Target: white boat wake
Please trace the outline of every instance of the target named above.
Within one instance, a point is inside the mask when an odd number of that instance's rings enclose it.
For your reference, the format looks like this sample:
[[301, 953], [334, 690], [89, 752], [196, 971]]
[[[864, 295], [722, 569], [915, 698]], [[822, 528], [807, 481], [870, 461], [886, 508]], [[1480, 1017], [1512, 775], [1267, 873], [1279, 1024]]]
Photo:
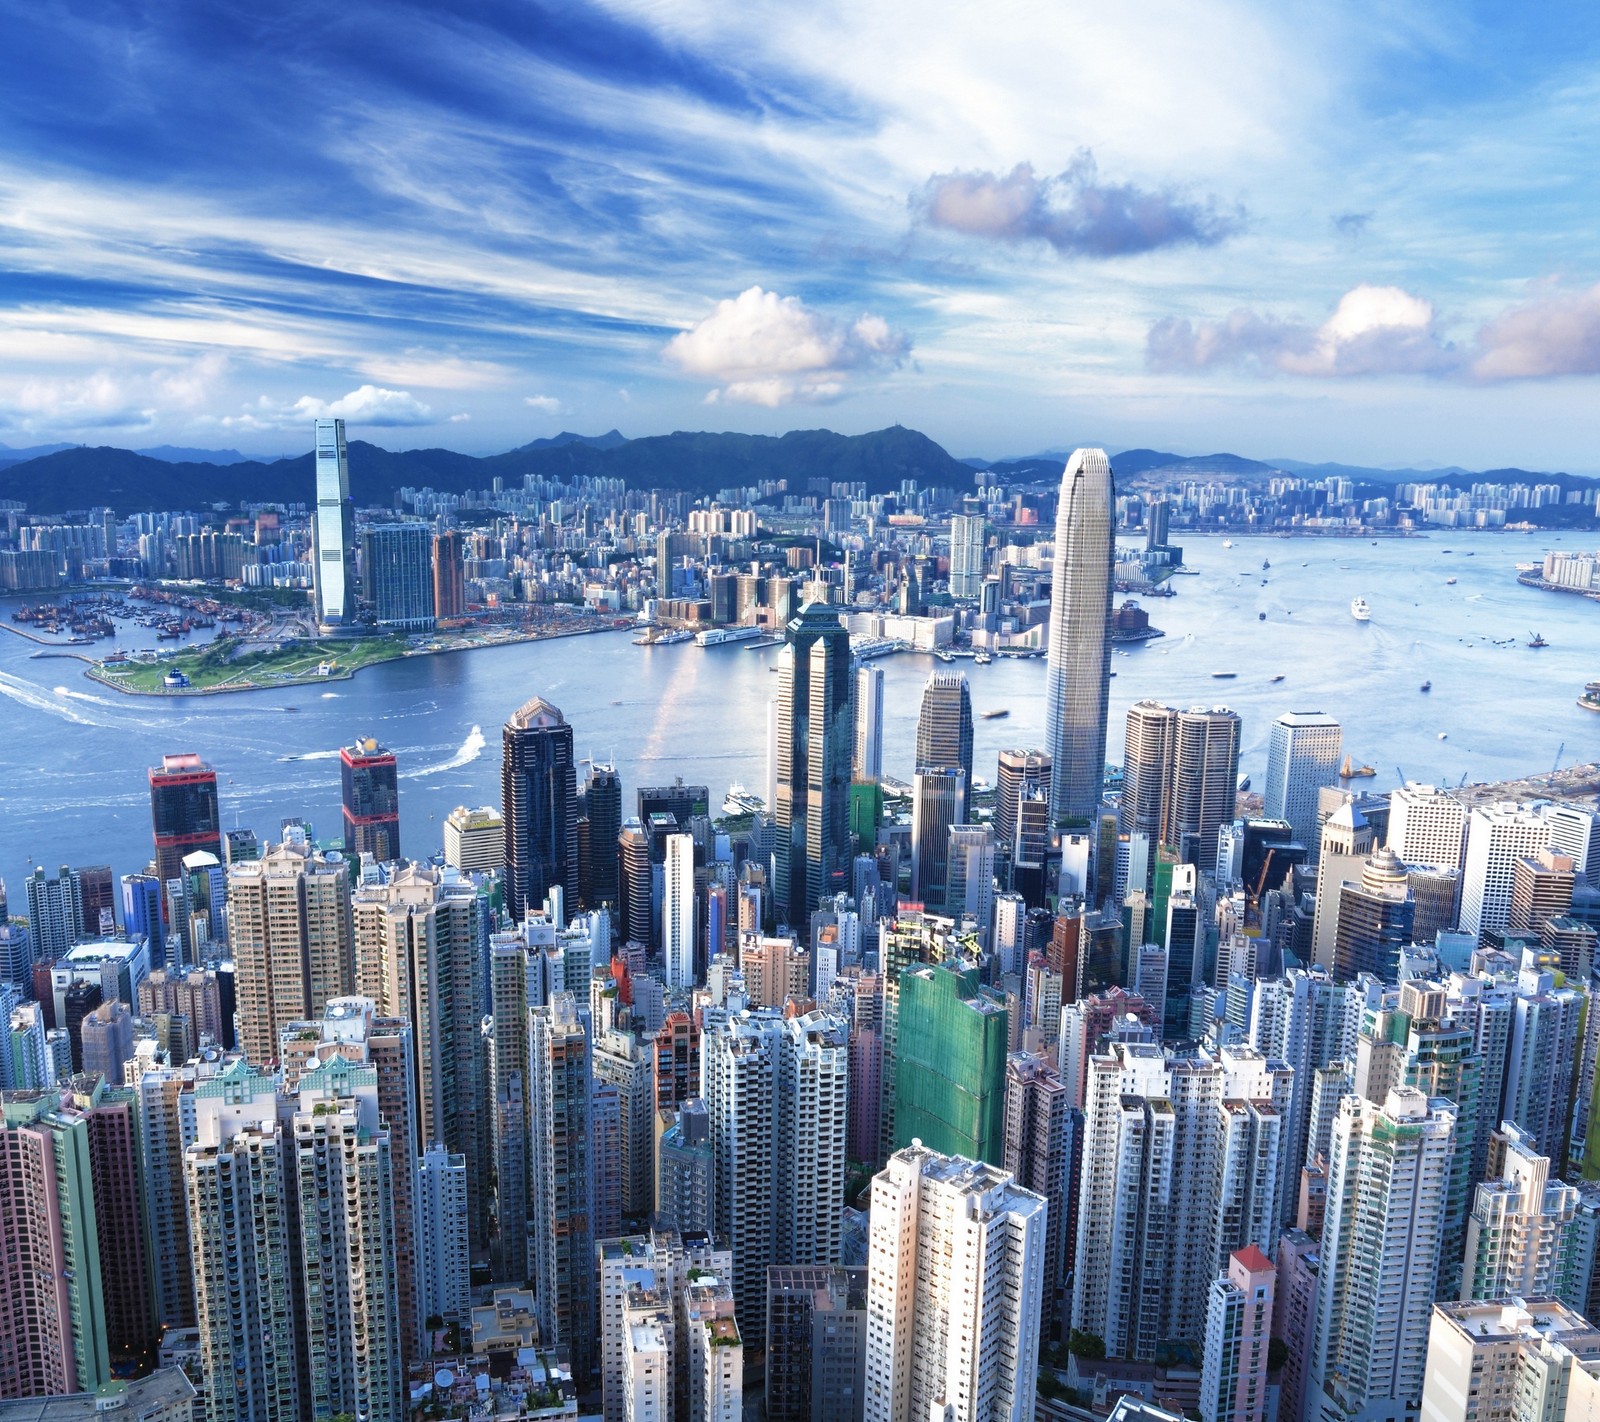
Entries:
[[458, 769], [479, 758], [485, 750], [487, 743], [480, 726], [474, 725], [463, 743], [453, 756], [442, 762], [409, 772], [402, 778], [420, 778]]

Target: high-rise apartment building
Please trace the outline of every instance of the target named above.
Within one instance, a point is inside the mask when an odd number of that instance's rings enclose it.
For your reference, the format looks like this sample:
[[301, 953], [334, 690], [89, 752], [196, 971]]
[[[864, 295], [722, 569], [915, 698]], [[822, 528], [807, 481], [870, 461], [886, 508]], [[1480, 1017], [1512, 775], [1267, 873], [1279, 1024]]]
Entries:
[[1151, 845], [1169, 845], [1185, 860], [1208, 867], [1215, 862], [1220, 826], [1234, 817], [1241, 722], [1236, 713], [1226, 708], [1197, 708], [1181, 711], [1153, 701], [1140, 701], [1128, 710], [1123, 788], [1118, 817], [1119, 830], [1125, 834], [1143, 834]]
[[882, 775], [884, 674], [881, 668], [871, 663], [864, 663], [855, 667], [853, 678], [855, 697], [855, 738], [852, 759], [852, 781], [871, 783], [881, 781]]
[[1079, 449], [1070, 457], [1062, 477], [1056, 519], [1046, 709], [1046, 734], [1053, 767], [1051, 808], [1054, 822], [1091, 823], [1099, 806], [1104, 784], [1110, 662], [1110, 625], [1115, 547], [1113, 524], [1115, 493], [1112, 469], [1103, 449]]
[[[786, 647], [779, 653], [774, 821], [776, 836], [774, 892], [778, 918], [804, 934], [818, 902], [846, 886], [852, 849], [849, 827], [849, 791], [853, 740], [849, 635], [836, 613], [825, 604], [806, 605], [785, 627]], [[752, 1336], [748, 1319], [744, 1335]]]
[[867, 1350], [867, 1269], [820, 1265], [798, 1266], [773, 1265], [767, 1275], [765, 1413], [768, 1422], [810, 1422], [823, 1418], [846, 1422], [862, 1422]]
[[398, 765], [393, 752], [380, 745], [376, 739], [366, 738], [340, 749], [343, 827], [345, 851], [352, 855], [364, 855], [382, 864], [400, 859]]
[[696, 940], [697, 911], [695, 872], [695, 845], [693, 836], [684, 832], [666, 836], [666, 855], [663, 870], [662, 920], [662, 959], [666, 986], [681, 994], [693, 988], [699, 979], [696, 970]]
[[1453, 1422], [1466, 1417], [1478, 1422], [1531, 1422], [1535, 1419], [1578, 1419], [1592, 1416], [1600, 1400], [1600, 1332], [1583, 1315], [1551, 1297], [1499, 1297], [1483, 1300], [1435, 1305], [1427, 1345], [1425, 1380], [1417, 1414], [1423, 1422]]
[[529, 1011], [530, 1162], [529, 1222], [542, 1336], [569, 1349], [574, 1376], [586, 1389], [597, 1362], [590, 1120], [592, 1081], [589, 1038], [572, 993], [560, 992], [547, 1005]]
[[773, 1264], [838, 1264], [842, 1223], [838, 1203], [846, 1166], [846, 1104], [848, 1096], [848, 1033], [844, 1023], [818, 1011], [786, 1019], [774, 1011], [742, 1011], [728, 1016], [702, 1040], [702, 1091], [710, 1121], [713, 1157], [713, 1225], [734, 1253], [733, 1284], [745, 1346], [761, 1346], [764, 1340], [766, 1271]]
[[414, 1206], [416, 1225], [417, 1283], [417, 1312], [424, 1326], [430, 1318], [460, 1321], [466, 1319], [471, 1303], [467, 1161], [464, 1155], [450, 1153], [437, 1141], [416, 1160]]
[[1265, 816], [1290, 823], [1295, 840], [1304, 846], [1313, 860], [1321, 849], [1317, 814], [1319, 789], [1337, 784], [1342, 749], [1342, 729], [1335, 718], [1319, 712], [1285, 712], [1273, 722], [1269, 739], [1267, 775], [1263, 795]]
[[433, 538], [428, 527], [418, 522], [372, 526], [361, 534], [361, 584], [363, 596], [379, 626], [411, 631], [431, 629], [435, 624], [433, 552]]
[[959, 959], [902, 970], [898, 980], [898, 1027], [894, 1064], [894, 1142], [896, 1149], [920, 1140], [933, 1150], [999, 1165], [1005, 1154], [1006, 1059], [1009, 1043], [1009, 1013], [998, 994], [981, 986], [978, 967]]
[[1110, 1356], [1151, 1360], [1163, 1339], [1202, 1337], [1209, 1290], [1227, 1253], [1252, 1243], [1263, 1250], [1275, 1244], [1281, 1220], [1283, 1117], [1290, 1100], [1291, 1069], [1248, 1049], [1223, 1047], [1216, 1055], [1167, 1053], [1153, 1044], [1115, 1041], [1088, 1061], [1071, 1326], [1103, 1337]]
[[[995, 833], [1001, 851], [1009, 856], [1013, 863], [1042, 864], [1049, 848], [1050, 823], [1048, 809], [1053, 766], [1048, 754], [1040, 750], [1010, 749], [999, 752], [994, 820]], [[1024, 806], [1041, 800], [1045, 803], [1044, 813], [1030, 816]]]
[[280, 1033], [289, 1022], [320, 1017], [328, 1001], [349, 994], [354, 984], [349, 871], [342, 858], [313, 851], [300, 828], [290, 826], [283, 841], [257, 860], [235, 865], [228, 871], [228, 904], [235, 969], [239, 1046], [253, 1065], [264, 1066], [277, 1059]]
[[1005, 1135], [1002, 1164], [1019, 1185], [1045, 1198], [1048, 1206], [1041, 1307], [1047, 1320], [1056, 1305], [1056, 1294], [1064, 1278], [1067, 1234], [1071, 1227], [1068, 1209], [1073, 1141], [1072, 1115], [1074, 1104], [1055, 1062], [1037, 1053], [1013, 1052], [1007, 1058], [1005, 1094]]
[[996, 846], [992, 828], [986, 824], [951, 825], [948, 835], [946, 855], [946, 890], [944, 900], [946, 913], [958, 920], [969, 916], [976, 924], [980, 940], [986, 948], [991, 942], [991, 927], [994, 915]]
[[1265, 1422], [1269, 1403], [1268, 1358], [1275, 1299], [1276, 1270], [1266, 1254], [1253, 1244], [1230, 1253], [1226, 1273], [1214, 1281], [1208, 1299], [1200, 1391], [1201, 1422]]
[[1475, 807], [1468, 816], [1461, 882], [1460, 931], [1477, 936], [1482, 943], [1490, 932], [1506, 929], [1510, 919], [1517, 861], [1548, 848], [1549, 822], [1530, 806], [1502, 803]]
[[951, 596], [958, 599], [976, 599], [981, 595], [984, 576], [984, 560], [986, 529], [983, 514], [954, 514], [951, 519], [949, 588]]
[[1025, 1422], [1034, 1417], [1040, 1313], [1044, 1288], [1046, 1201], [1018, 1185], [1001, 1169], [911, 1146], [895, 1153], [873, 1181], [869, 1231], [868, 1328], [864, 1422], [918, 1422], [929, 1417], [954, 1422]]
[[970, 689], [964, 673], [932, 672], [922, 692], [916, 735], [915, 765], [918, 769], [939, 767], [960, 769], [963, 780], [964, 799], [970, 802], [973, 753], [973, 722]]
[[33, 958], [40, 962], [53, 962], [66, 957], [70, 949], [85, 936], [77, 874], [64, 864], [56, 877], [48, 877], [44, 866], [35, 866], [25, 882], [27, 911]]
[[1512, 898], [1506, 927], [1511, 934], [1538, 937], [1548, 921], [1562, 917], [1570, 911], [1577, 877], [1572, 857], [1545, 849], [1517, 859], [1513, 867]]
[[64, 1105], [61, 1092], [51, 1089], [0, 1093], [0, 1235], [9, 1258], [0, 1275], [0, 1313], [7, 1342], [0, 1349], [0, 1399], [29, 1398], [94, 1389], [111, 1380], [102, 1261], [97, 1235], [90, 1130], [85, 1116]]
[[1463, 1299], [1492, 1299], [1584, 1296], [1588, 1289], [1587, 1270], [1581, 1270], [1578, 1233], [1574, 1226], [1580, 1199], [1579, 1189], [1550, 1176], [1550, 1159], [1538, 1150], [1529, 1134], [1509, 1122], [1491, 1137], [1488, 1163], [1493, 1177], [1476, 1184], [1471, 1216], [1467, 1224], [1465, 1256], [1460, 1293]]
[[507, 722], [503, 732], [502, 805], [505, 822], [506, 906], [514, 921], [520, 921], [529, 910], [538, 910], [553, 887], [563, 888], [568, 906], [578, 904], [577, 791], [572, 729], [557, 706], [537, 696], [518, 709]]
[[222, 852], [216, 771], [192, 753], [163, 756], [162, 767], [149, 769], [155, 859], [164, 905], [167, 884], [182, 877], [184, 857], [196, 851], [205, 851], [220, 857]]
[[1382, 1105], [1351, 1095], [1342, 1100], [1333, 1125], [1313, 1343], [1309, 1362], [1305, 1416], [1309, 1422], [1344, 1422], [1351, 1418], [1405, 1418], [1413, 1415], [1422, 1391], [1431, 1310], [1437, 1278], [1455, 1120], [1453, 1105], [1409, 1087], [1398, 1087]]
[[317, 419], [314, 426], [316, 478], [316, 513], [313, 527], [314, 539], [313, 575], [315, 602], [319, 624], [331, 630], [354, 622], [356, 610], [355, 530], [353, 505], [350, 494], [347, 447], [343, 419]]

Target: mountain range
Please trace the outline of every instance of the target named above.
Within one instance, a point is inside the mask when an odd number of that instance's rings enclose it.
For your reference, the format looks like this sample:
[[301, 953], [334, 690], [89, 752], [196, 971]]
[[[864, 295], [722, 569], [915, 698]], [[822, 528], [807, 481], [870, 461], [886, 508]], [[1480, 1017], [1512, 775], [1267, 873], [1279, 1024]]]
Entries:
[[[699, 496], [785, 478], [792, 493], [811, 493], [821, 481], [864, 484], [870, 493], [891, 492], [911, 478], [921, 487], [971, 488], [985, 472], [1010, 482], [1047, 482], [1058, 478], [1066, 456], [1061, 450], [996, 461], [954, 458], [926, 435], [898, 426], [852, 437], [825, 430], [794, 431], [779, 437], [690, 431], [631, 439], [614, 429], [595, 437], [565, 431], [496, 455], [475, 456], [444, 449], [392, 451], [356, 439], [349, 444], [352, 493], [360, 507], [392, 506], [401, 488], [427, 486], [453, 492], [489, 488], [497, 477], [513, 485], [529, 474], [565, 480], [583, 476], [621, 480], [631, 487], [677, 489]], [[121, 513], [249, 502], [309, 503], [313, 499], [314, 463], [311, 452], [269, 460], [247, 457], [234, 450], [204, 450], [164, 446], [138, 451], [108, 447], [50, 445], [15, 451], [0, 445], [0, 499], [17, 499], [36, 512], [56, 512], [108, 504]], [[1596, 481], [1579, 476], [1508, 469], [1477, 473], [1459, 468], [1416, 470], [1251, 459], [1229, 453], [1194, 456], [1133, 448], [1112, 455], [1118, 479], [1143, 483], [1148, 476], [1221, 478], [1255, 482], [1283, 472], [1318, 477], [1340, 476], [1380, 488], [1418, 479], [1464, 487], [1474, 482], [1550, 482], [1565, 488], [1593, 488]]]

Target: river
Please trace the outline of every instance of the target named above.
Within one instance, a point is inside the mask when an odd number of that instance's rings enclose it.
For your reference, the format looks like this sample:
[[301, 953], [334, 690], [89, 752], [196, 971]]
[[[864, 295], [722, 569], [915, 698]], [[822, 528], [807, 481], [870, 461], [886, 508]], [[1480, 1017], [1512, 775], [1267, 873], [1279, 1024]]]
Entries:
[[[110, 863], [118, 874], [140, 869], [152, 853], [145, 769], [169, 752], [196, 751], [218, 768], [224, 821], [275, 840], [283, 818], [305, 817], [327, 838], [340, 834], [338, 746], [372, 734], [400, 757], [403, 849], [418, 856], [440, 848], [442, 820], [456, 804], [498, 804], [500, 725], [532, 695], [553, 700], [574, 727], [578, 755], [617, 762], [630, 806], [635, 786], [682, 778], [709, 786], [715, 808], [732, 782], [759, 791], [764, 774], [765, 702], [775, 693], [775, 649], [634, 646], [626, 633], [592, 635], [388, 662], [331, 686], [176, 699], [126, 697], [87, 679], [75, 660], [33, 658], [35, 643], [0, 632], [0, 874], [11, 884], [13, 912], [23, 910], [22, 880], [31, 865]], [[1600, 604], [1517, 585], [1513, 567], [1551, 547], [1593, 547], [1596, 535], [1447, 533], [1418, 539], [1370, 541], [1272, 538], [1183, 538], [1191, 576], [1174, 579], [1178, 596], [1143, 600], [1165, 637], [1115, 654], [1108, 759], [1120, 762], [1124, 711], [1138, 698], [1234, 707], [1244, 719], [1241, 770], [1262, 785], [1270, 720], [1285, 710], [1323, 710], [1342, 720], [1347, 750], [1379, 772], [1369, 784], [1382, 789], [1405, 777], [1451, 784], [1542, 772], [1555, 762], [1600, 758], [1600, 717], [1575, 706], [1585, 681], [1600, 678]], [[1000, 748], [1043, 744], [1044, 662], [1000, 660], [982, 668], [966, 661], [976, 711], [1007, 709], [1007, 718], [976, 721], [975, 773], [992, 781]], [[910, 778], [919, 690], [935, 663], [923, 655], [885, 657], [885, 771]], [[1348, 605], [1359, 594], [1372, 603], [1372, 622], [1356, 624]], [[1550, 640], [1543, 651], [1525, 647], [1531, 629]], [[130, 628], [117, 643], [141, 646], [142, 629]], [[14, 600], [0, 601], [0, 618], [9, 622]]]

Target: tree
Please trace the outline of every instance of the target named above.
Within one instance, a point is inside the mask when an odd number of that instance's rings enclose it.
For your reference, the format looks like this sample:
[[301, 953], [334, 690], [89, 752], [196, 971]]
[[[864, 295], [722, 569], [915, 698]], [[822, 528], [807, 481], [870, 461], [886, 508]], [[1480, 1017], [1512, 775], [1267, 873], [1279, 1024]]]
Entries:
[[1072, 1328], [1068, 1343], [1068, 1351], [1076, 1357], [1088, 1359], [1102, 1359], [1106, 1357], [1106, 1349], [1104, 1341], [1097, 1335]]

